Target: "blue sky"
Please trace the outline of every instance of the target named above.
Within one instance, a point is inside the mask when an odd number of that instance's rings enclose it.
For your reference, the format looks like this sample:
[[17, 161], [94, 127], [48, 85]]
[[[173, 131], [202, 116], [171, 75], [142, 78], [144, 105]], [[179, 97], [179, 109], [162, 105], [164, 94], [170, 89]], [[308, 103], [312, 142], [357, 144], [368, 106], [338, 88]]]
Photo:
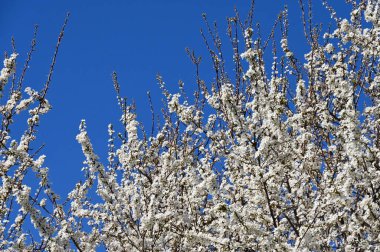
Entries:
[[[222, 36], [226, 32], [226, 17], [233, 16], [233, 6], [237, 7], [244, 17], [248, 10], [250, 1], [210, 0], [177, 0], [73, 1], [50, 1], [46, 0], [24, 1], [2, 1], [0, 12], [0, 51], [10, 51], [10, 37], [14, 36], [20, 57], [19, 64], [20, 69], [26, 56], [33, 33], [34, 24], [39, 24], [38, 44], [24, 85], [40, 89], [46, 79], [51, 59], [60, 29], [67, 11], [71, 11], [71, 15], [60, 51], [51, 87], [47, 97], [54, 109], [42, 119], [38, 134], [39, 143], [47, 144], [42, 152], [47, 155], [46, 164], [49, 168], [54, 190], [63, 196], [84, 176], [81, 171], [83, 156], [79, 145], [75, 139], [81, 118], [87, 120], [88, 130], [96, 151], [103, 161], [106, 160], [107, 132], [108, 123], [118, 123], [120, 112], [117, 105], [111, 79], [111, 71], [117, 71], [123, 94], [136, 103], [138, 118], [149, 130], [151, 117], [146, 92], [151, 91], [156, 113], [159, 111], [161, 95], [155, 77], [158, 72], [162, 75], [170, 90], [175, 92], [179, 79], [183, 80], [188, 90], [195, 85], [195, 72], [185, 52], [187, 46], [203, 57], [203, 65], [200, 75], [206, 80], [211, 81], [210, 60], [199, 31], [204, 25], [201, 14], [206, 12], [210, 21], [217, 20]], [[276, 17], [286, 3], [289, 7], [290, 25], [290, 35], [289, 46], [302, 56], [306, 49], [301, 23], [301, 13], [296, 0], [256, 0], [255, 15], [254, 21], [261, 23], [263, 34], [268, 35]], [[318, 20], [326, 20], [328, 12], [320, 6], [320, 1], [313, 1], [315, 5], [314, 14]], [[343, 14], [345, 8], [342, 0], [333, 2]], [[231, 50], [226, 39], [225, 51]], [[14, 132], [23, 129], [19, 123]]]

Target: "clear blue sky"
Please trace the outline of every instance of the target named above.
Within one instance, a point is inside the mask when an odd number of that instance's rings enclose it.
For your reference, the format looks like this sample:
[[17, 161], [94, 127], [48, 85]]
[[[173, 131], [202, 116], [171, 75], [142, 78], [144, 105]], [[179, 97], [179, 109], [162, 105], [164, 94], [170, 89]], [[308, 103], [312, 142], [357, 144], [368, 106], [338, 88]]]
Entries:
[[[107, 131], [108, 122], [117, 123], [120, 117], [120, 112], [117, 105], [110, 75], [115, 69], [118, 73], [123, 95], [136, 102], [138, 118], [150, 129], [150, 114], [146, 92], [151, 91], [157, 113], [159, 110], [161, 95], [154, 76], [160, 72], [171, 91], [175, 91], [179, 79], [183, 80], [188, 89], [195, 85], [194, 69], [185, 53], [185, 47], [192, 48], [205, 59], [201, 74], [206, 81], [211, 79], [209, 58], [199, 32], [200, 28], [205, 28], [200, 14], [206, 12], [210, 21], [217, 20], [222, 35], [226, 32], [226, 17], [233, 16], [233, 7], [237, 6], [244, 16], [247, 13], [250, 1], [212, 0], [162, 0], [76, 1], [72, 0], [60, 1], [43, 0], [23, 1], [8, 1], [2, 0], [0, 12], [0, 52], [10, 51], [10, 37], [15, 36], [17, 48], [20, 54], [19, 69], [22, 67], [33, 33], [34, 24], [39, 24], [38, 43], [29, 71], [26, 77], [25, 85], [40, 89], [45, 81], [51, 59], [60, 29], [67, 11], [72, 12], [60, 51], [51, 87], [47, 96], [54, 109], [41, 120], [38, 135], [39, 143], [46, 143], [43, 153], [47, 155], [46, 164], [50, 169], [50, 177], [57, 192], [64, 196], [83, 175], [81, 171], [83, 156], [79, 145], [75, 139], [81, 119], [86, 119], [90, 136], [93, 141], [95, 149], [102, 160], [106, 161]], [[278, 13], [282, 10], [285, 4], [289, 5], [290, 27], [290, 47], [301, 55], [306, 51], [301, 24], [301, 13], [296, 0], [256, 0], [255, 22], [261, 22], [263, 34], [268, 34]], [[321, 21], [328, 17], [327, 11], [321, 7], [321, 1], [315, 0], [315, 17]], [[339, 10], [345, 11], [343, 0], [333, 0]], [[231, 50], [228, 45], [225, 50]]]

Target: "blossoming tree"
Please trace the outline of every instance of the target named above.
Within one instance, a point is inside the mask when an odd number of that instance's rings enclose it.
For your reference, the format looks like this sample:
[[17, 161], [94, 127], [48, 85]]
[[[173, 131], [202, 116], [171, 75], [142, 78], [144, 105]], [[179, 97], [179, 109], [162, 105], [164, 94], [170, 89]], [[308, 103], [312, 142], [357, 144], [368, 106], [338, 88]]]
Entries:
[[[172, 94], [168, 92], [161, 77], [157, 78], [166, 101], [161, 124], [149, 136], [140, 128], [133, 106], [129, 106], [121, 95], [117, 76], [113, 73], [113, 81], [122, 115], [121, 120], [125, 132], [115, 133], [113, 126], [109, 125], [108, 164], [101, 163], [92, 146], [85, 121], [81, 122], [77, 140], [82, 147], [85, 158], [85, 180], [77, 184], [63, 204], [53, 192], [47, 178], [47, 169], [43, 167], [44, 156], [30, 149], [40, 117], [51, 108], [45, 97], [50, 81], [50, 75], [41, 93], [26, 87], [27, 98], [22, 98], [21, 89], [29, 58], [19, 80], [14, 77], [17, 53], [6, 57], [0, 78], [0, 90], [5, 94], [5, 87], [9, 86], [9, 96], [0, 108], [2, 119], [0, 176], [2, 180], [0, 190], [0, 250], [94, 251], [101, 247], [113, 251], [380, 251], [380, 32], [380, 3], [374, 0], [348, 1], [352, 8], [349, 19], [339, 18], [331, 7], [325, 2], [336, 28], [323, 34], [321, 29], [312, 25], [311, 19], [301, 1], [304, 30], [310, 50], [303, 59], [298, 59], [288, 43], [288, 22], [286, 9], [281, 13], [269, 38], [264, 41], [252, 23], [252, 9], [245, 21], [237, 14], [228, 20], [228, 34], [232, 42], [235, 76], [231, 77], [227, 72], [219, 35], [207, 23], [208, 35], [202, 32], [211, 56], [215, 72], [214, 83], [206, 83], [199, 74], [200, 58], [190, 51], [189, 55], [197, 71], [197, 90], [192, 98], [187, 97], [180, 82], [180, 93]], [[20, 139], [11, 138], [10, 131], [14, 116], [28, 109], [27, 129]], [[40, 182], [38, 187], [32, 189], [23, 183], [26, 172], [35, 174]], [[264, 56], [271, 41], [273, 60], [268, 63]], [[62, 31], [51, 68], [52, 72], [62, 35]], [[240, 30], [244, 39], [244, 45], [238, 43]], [[90, 197], [95, 192], [99, 197], [95, 200]], [[244, 46], [244, 52], [240, 54], [238, 49]], [[30, 219], [35, 231], [28, 223]]]

